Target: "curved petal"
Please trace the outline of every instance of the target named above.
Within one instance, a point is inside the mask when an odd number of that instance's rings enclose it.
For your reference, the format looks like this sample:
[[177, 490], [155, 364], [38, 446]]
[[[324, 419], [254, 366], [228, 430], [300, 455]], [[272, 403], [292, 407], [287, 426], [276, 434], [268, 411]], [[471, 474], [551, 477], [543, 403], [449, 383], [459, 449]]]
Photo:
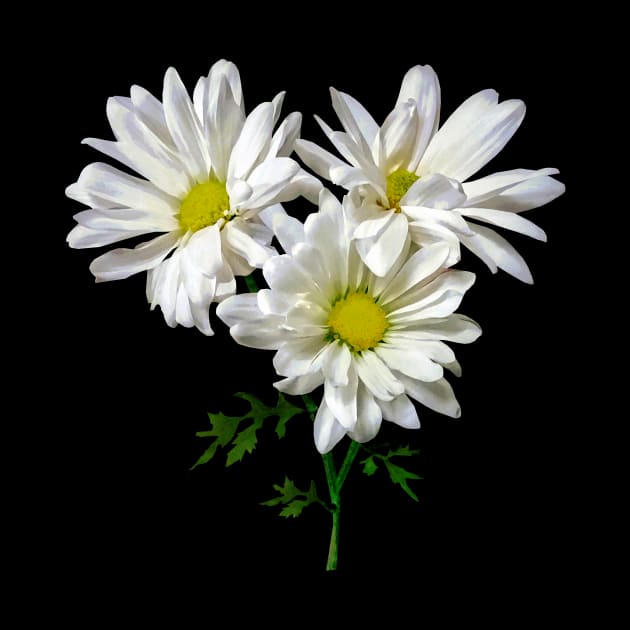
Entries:
[[461, 409], [459, 404], [449, 383], [443, 378], [437, 381], [428, 383], [412, 379], [402, 374], [397, 374], [397, 376], [404, 385], [406, 394], [434, 411], [438, 412], [453, 418], [459, 418], [461, 414]]
[[190, 175], [199, 183], [207, 181], [210, 170], [210, 164], [207, 146], [204, 141], [199, 121], [196, 115], [190, 98], [176, 70], [171, 67], [165, 73], [163, 95], [163, 103], [165, 119], [174, 142], [177, 147], [180, 158], [184, 163]]
[[408, 170], [415, 172], [429, 142], [438, 129], [440, 110], [440, 87], [437, 75], [429, 65], [422, 66], [418, 65], [409, 70], [403, 79], [397, 104], [411, 99], [415, 102], [418, 113], [419, 123], [411, 159]]
[[295, 377], [303, 375], [310, 372], [315, 371], [313, 364], [318, 355], [319, 355], [327, 345], [323, 338], [307, 337], [298, 337], [300, 338], [289, 339], [279, 347], [273, 359], [273, 364], [276, 371], [279, 375], [287, 377]]
[[218, 305], [216, 314], [229, 328], [239, 323], [245, 322], [258, 321], [264, 315], [258, 307], [257, 294], [253, 293], [245, 293], [235, 295], [226, 299]]
[[415, 429], [420, 428], [420, 423], [416, 409], [411, 401], [406, 394], [401, 394], [390, 401], [376, 400], [382, 411], [383, 419], [395, 423], [404, 428]]
[[360, 382], [357, 393], [358, 415], [358, 420], [356, 425], [353, 430], [349, 432], [349, 436], [357, 442], [362, 443], [370, 441], [377, 435], [381, 425], [382, 419], [382, 413], [381, 409], [368, 389]]
[[97, 282], [116, 280], [126, 278], [136, 273], [150, 269], [158, 265], [179, 243], [181, 236], [179, 232], [171, 232], [139, 245], [134, 249], [121, 248], [110, 251], [97, 258], [91, 263], [90, 268]]
[[[497, 154], [511, 138], [520, 125], [525, 115], [525, 104], [518, 100], [510, 100], [491, 106], [482, 98], [472, 104], [472, 97], [457, 110], [433, 138], [419, 166], [420, 174], [439, 172], [462, 182], [479, 170]], [[470, 115], [479, 111], [484, 111], [479, 117]], [[467, 121], [467, 126], [462, 128], [461, 121]], [[456, 116], [456, 124], [448, 124]], [[460, 110], [465, 110], [461, 115]]]
[[498, 195], [508, 189], [532, 179], [558, 174], [559, 170], [552, 168], [538, 169], [540, 170], [516, 169], [495, 173], [479, 179], [462, 184], [463, 190], [467, 197], [467, 201], [465, 205], [468, 207], [483, 207], [481, 202]]
[[380, 359], [391, 369], [402, 373], [412, 378], [428, 382], [437, 380], [443, 376], [443, 370], [441, 366], [434, 362], [424, 354], [419, 352], [412, 352], [410, 347], [408, 350], [397, 347], [386, 345], [381, 345], [375, 350]]
[[334, 168], [343, 167], [348, 165], [337, 157], [314, 143], [303, 139], [298, 139], [295, 144], [295, 151], [300, 159], [311, 169], [318, 175], [324, 179], [331, 180], [330, 170]]
[[418, 179], [409, 189], [400, 201], [400, 206], [421, 206], [443, 210], [449, 210], [453, 208], [459, 207], [466, 201], [466, 197], [459, 182], [437, 173]]
[[317, 450], [322, 454], [328, 453], [343, 437], [346, 433], [345, 429], [337, 420], [326, 404], [325, 400], [322, 400], [315, 418], [314, 427], [314, 439]]
[[357, 394], [358, 380], [357, 373], [352, 364], [347, 373], [348, 380], [346, 385], [334, 386], [330, 380], [324, 380], [324, 400], [337, 421], [346, 429], [353, 429], [357, 422]]
[[321, 372], [311, 372], [298, 377], [286, 378], [274, 383], [274, 387], [280, 391], [292, 395], [302, 395], [307, 394], [323, 384], [324, 378]]
[[272, 136], [273, 122], [273, 105], [269, 101], [259, 105], [250, 113], [245, 122], [231, 153], [227, 173], [229, 178], [247, 179], [249, 174], [257, 164], [261, 154], [266, 154]]
[[376, 275], [383, 276], [388, 272], [398, 258], [405, 244], [408, 233], [408, 220], [403, 214], [391, 212], [389, 216], [389, 221], [376, 237], [354, 240], [355, 245], [364, 263]]
[[459, 343], [470, 343], [476, 340], [481, 334], [481, 327], [471, 319], [458, 313], [454, 313], [445, 318], [431, 319], [424, 319], [415, 326], [407, 327], [393, 330], [387, 333], [386, 339], [396, 343], [406, 343], [408, 339], [417, 340], [444, 340]]
[[406, 102], [399, 103], [386, 119], [380, 131], [383, 151], [380, 161], [380, 168], [388, 174], [400, 168], [407, 168], [411, 161], [419, 125], [418, 112], [414, 101], [410, 100]]
[[545, 232], [532, 222], [515, 213], [483, 208], [463, 208], [455, 212], [458, 214], [475, 219], [514, 231], [531, 237], [541, 241], [546, 242], [547, 238]]
[[361, 380], [372, 393], [376, 397], [383, 400], [390, 400], [404, 392], [404, 388], [400, 381], [396, 378], [382, 360], [372, 351], [366, 351], [355, 357], [355, 363], [359, 377]]
[[493, 230], [476, 224], [471, 226], [475, 233], [475, 237], [462, 237], [461, 240], [464, 245], [488, 264], [487, 260], [491, 261], [490, 269], [500, 268], [525, 283], [533, 284], [533, 279], [530, 271], [525, 261], [512, 245]]

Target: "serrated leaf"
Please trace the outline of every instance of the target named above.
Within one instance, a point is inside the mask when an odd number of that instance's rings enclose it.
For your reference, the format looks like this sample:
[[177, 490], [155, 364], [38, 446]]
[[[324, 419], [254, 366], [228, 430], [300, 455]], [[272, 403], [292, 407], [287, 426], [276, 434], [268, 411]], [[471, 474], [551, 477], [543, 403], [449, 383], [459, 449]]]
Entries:
[[[253, 395], [243, 392], [239, 392], [233, 395], [247, 401], [250, 407], [249, 411], [242, 416], [229, 417], [222, 414], [208, 414], [212, 427], [211, 431], [201, 431], [196, 433], [198, 437], [215, 439], [193, 466], [192, 469], [211, 460], [215, 455], [219, 447], [225, 447], [232, 441], [232, 447], [229, 451], [226, 460], [226, 466], [230, 466], [236, 462], [241, 461], [246, 453], [252, 453], [258, 443], [257, 432], [268, 418], [277, 416], [278, 420], [275, 431], [280, 439], [286, 435], [286, 425], [289, 420], [304, 410], [287, 401], [280, 392], [278, 396], [278, 401], [274, 407], [269, 407]], [[241, 424], [248, 420], [252, 421], [251, 425], [236, 433]]]
[[412, 456], [419, 453], [419, 450], [413, 450], [409, 448], [409, 445], [406, 445], [393, 450], [390, 449], [386, 457], [388, 459], [398, 456]]
[[281, 504], [285, 504], [279, 515], [286, 518], [299, 516], [305, 507], [313, 503], [325, 504], [318, 498], [315, 482], [311, 481], [309, 488], [306, 492], [299, 490], [289, 478], [285, 477], [284, 486], [274, 485], [274, 489], [279, 493], [279, 496], [261, 503], [261, 505], [270, 506], [275, 506]]
[[279, 418], [276, 428], [276, 434], [281, 439], [286, 435], [286, 423], [295, 416], [303, 412], [303, 410], [286, 400], [280, 392], [278, 402], [274, 410]]
[[241, 461], [246, 452], [252, 453], [257, 443], [257, 431], [262, 425], [262, 421], [255, 421], [254, 423], [242, 431], [238, 433], [233, 442], [233, 445], [227, 456], [226, 462], [226, 466], [230, 466], [236, 462]]
[[372, 476], [378, 468], [373, 455], [368, 457], [360, 462], [364, 465], [362, 472], [368, 476]]
[[401, 486], [404, 491], [413, 499], [418, 503], [419, 500], [415, 493], [410, 489], [407, 483], [407, 479], [421, 479], [421, 477], [415, 473], [410, 472], [395, 464], [394, 464], [387, 459], [385, 459], [385, 465], [389, 473], [392, 482]]

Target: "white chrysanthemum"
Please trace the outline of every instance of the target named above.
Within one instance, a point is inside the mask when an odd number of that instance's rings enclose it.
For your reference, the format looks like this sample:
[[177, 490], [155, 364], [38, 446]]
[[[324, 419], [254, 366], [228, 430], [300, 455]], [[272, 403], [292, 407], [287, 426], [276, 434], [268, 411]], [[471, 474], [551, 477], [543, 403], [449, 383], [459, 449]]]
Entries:
[[316, 203], [321, 184], [289, 157], [300, 129], [301, 114], [293, 113], [272, 133], [280, 113], [284, 92], [270, 102], [262, 103], [246, 117], [239, 73], [234, 64], [221, 59], [198, 82], [191, 100], [176, 70], [170, 67], [165, 74], [162, 104], [142, 87], [132, 86], [130, 98], [115, 97], [108, 100], [107, 115], [117, 141], [88, 139], [84, 142], [138, 172], [144, 179], [137, 178], [103, 163], [88, 164], [66, 195], [91, 207], [75, 216], [78, 224], [67, 237], [71, 248], [99, 247], [144, 234], [165, 233], [132, 249], [115, 249], [95, 259], [89, 267], [98, 282], [120, 279], [147, 270], [147, 296], [152, 308], [159, 305], [169, 326], [195, 326], [207, 335], [213, 334], [209, 321], [209, 305], [235, 293], [235, 275], [247, 275], [277, 252], [269, 246], [273, 235], [268, 225], [273, 215], [285, 212], [278, 204], [303, 194]]
[[545, 241], [545, 232], [517, 213], [546, 204], [564, 192], [564, 185], [550, 177], [559, 171], [550, 168], [535, 170], [517, 169], [466, 182], [504, 147], [522, 122], [526, 106], [519, 100], [499, 101], [495, 90], [484, 90], [467, 99], [438, 131], [440, 107], [440, 86], [436, 75], [430, 66], [415, 66], [404, 77], [396, 106], [380, 128], [362, 105], [352, 97], [331, 88], [332, 104], [346, 132], [335, 132], [318, 118], [319, 123], [330, 140], [350, 165], [310, 141], [298, 140], [295, 150], [302, 160], [318, 174], [349, 190], [359, 186], [364, 202], [358, 217], [361, 222], [354, 235], [362, 258], [374, 273], [384, 275], [398, 256], [408, 235], [418, 246], [445, 241], [451, 248], [450, 263], [458, 261], [460, 242], [483, 260], [494, 273], [499, 267], [522, 281], [533, 282], [525, 261], [508, 242], [493, 230], [473, 222], [479, 221], [509, 229]]
[[281, 216], [274, 227], [287, 254], [269, 258], [262, 270], [270, 287], [255, 294], [236, 295], [219, 304], [217, 315], [230, 326], [233, 339], [246, 346], [276, 350], [273, 367], [285, 378], [274, 385], [281, 391], [294, 395], [306, 394], [323, 384], [324, 393], [314, 424], [315, 443], [320, 453], [328, 452], [346, 433], [361, 443], [376, 436], [383, 418], [407, 428], [419, 428], [419, 419], [410, 397], [443, 414], [457, 418], [461, 412], [450, 385], [443, 376], [443, 366], [459, 376], [460, 368], [452, 351], [442, 340], [469, 344], [481, 334], [478, 325], [465, 316], [453, 313], [475, 278], [473, 273], [444, 269], [450, 251], [445, 244], [430, 245], [410, 254], [410, 239], [406, 239], [401, 254], [384, 277], [374, 275], [361, 260], [349, 236], [356, 227], [351, 220], [351, 195], [345, 196], [344, 207], [325, 189], [320, 195], [320, 211], [308, 217], [303, 227], [297, 220]]

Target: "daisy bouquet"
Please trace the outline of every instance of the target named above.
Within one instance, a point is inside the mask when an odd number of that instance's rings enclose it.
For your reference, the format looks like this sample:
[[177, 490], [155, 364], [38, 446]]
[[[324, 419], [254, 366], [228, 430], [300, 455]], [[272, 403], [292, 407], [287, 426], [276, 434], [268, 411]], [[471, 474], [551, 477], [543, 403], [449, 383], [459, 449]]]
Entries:
[[[205, 464], [226, 448], [228, 465], [240, 460], [256, 446], [256, 432], [268, 418], [275, 418], [278, 437], [284, 437], [288, 420], [313, 421], [314, 447], [321, 453], [328, 494], [314, 484], [301, 490], [287, 477], [265, 505], [280, 507], [282, 517], [298, 516], [309, 504], [320, 504], [333, 518], [326, 569], [337, 568], [343, 484], [358, 456], [367, 476], [382, 466], [393, 482], [417, 501], [409, 482], [420, 477], [402, 467], [416, 452], [404, 446], [381, 452], [371, 444], [385, 420], [407, 430], [420, 428], [419, 411], [423, 406], [451, 417], [459, 417], [461, 410], [446, 374], [462, 375], [451, 344], [471, 343], [482, 333], [478, 324], [457, 311], [476, 275], [457, 268], [462, 246], [480, 258], [494, 274], [499, 268], [523, 282], [533, 282], [525, 260], [494, 227], [545, 240], [544, 232], [521, 213], [548, 203], [564, 192], [555, 169], [519, 169], [473, 178], [506, 144], [522, 122], [526, 107], [518, 99], [499, 102], [497, 92], [487, 89], [470, 97], [440, 126], [440, 85], [430, 66], [414, 66], [405, 76], [393, 109], [381, 126], [353, 96], [331, 89], [332, 104], [344, 131], [336, 131], [317, 119], [339, 156], [300, 136], [301, 113], [280, 116], [284, 92], [246, 112], [238, 68], [222, 59], [195, 86], [191, 97], [173, 67], [165, 73], [162, 101], [135, 85], [128, 96], [110, 98], [106, 108], [115, 141], [89, 138], [83, 141], [139, 175], [101, 163], [89, 164], [66, 192], [69, 197], [89, 207], [75, 215], [77, 224], [67, 237], [71, 248], [95, 248], [146, 235], [134, 248], [115, 248], [97, 257], [89, 267], [97, 282], [121, 279], [147, 271], [146, 294], [152, 309], [159, 305], [168, 326], [196, 327], [203, 335], [212, 336], [211, 304], [237, 344], [274, 352], [270, 359], [277, 374], [278, 403], [271, 408], [249, 393], [238, 393], [251, 407], [242, 418], [210, 413], [211, 429], [197, 434], [210, 443], [195, 465]], [[312, 210], [303, 222], [287, 212], [282, 204], [302, 197]], [[340, 200], [326, 186], [327, 181], [346, 190]], [[248, 292], [237, 292], [238, 277], [244, 277]]]

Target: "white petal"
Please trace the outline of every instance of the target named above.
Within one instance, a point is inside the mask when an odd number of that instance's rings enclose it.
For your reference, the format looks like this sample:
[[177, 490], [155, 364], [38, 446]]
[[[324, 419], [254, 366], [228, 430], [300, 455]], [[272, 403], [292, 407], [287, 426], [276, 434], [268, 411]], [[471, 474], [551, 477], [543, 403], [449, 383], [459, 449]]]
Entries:
[[121, 248], [110, 251], [95, 259], [89, 267], [98, 282], [123, 279], [141, 271], [147, 270], [158, 265], [178, 243], [181, 237], [180, 232], [171, 232], [139, 245], [134, 249]]
[[210, 70], [208, 78], [209, 88], [210, 95], [216, 92], [215, 84], [218, 84], [222, 77], [226, 78], [234, 97], [235, 102], [241, 107], [243, 106], [243, 99], [240, 75], [237, 67], [235, 64], [224, 59], [222, 59], [214, 63]]
[[305, 274], [290, 256], [286, 255], [279, 255], [269, 259], [263, 266], [263, 273], [266, 280], [272, 290], [290, 294], [295, 294], [304, 293], [313, 289], [313, 284], [309, 276]]
[[299, 137], [302, 119], [302, 115], [298, 112], [293, 112], [285, 119], [273, 135], [269, 149], [268, 158], [279, 157], [288, 157], [293, 151], [296, 139]]
[[206, 98], [208, 104], [205, 117], [206, 123], [206, 131], [210, 161], [216, 178], [220, 181], [228, 180], [228, 167], [233, 149], [242, 130], [245, 120], [243, 110], [236, 101], [229, 84], [227, 77], [221, 76], [215, 81], [208, 81], [208, 91]]
[[[471, 111], [475, 113], [485, 107], [476, 102], [470, 106], [471, 100], [476, 97], [470, 97], [451, 117], [433, 138], [419, 166], [420, 173], [432, 173], [439, 172], [462, 182], [475, 173], [494, 157], [507, 143], [521, 124], [525, 114], [525, 104], [518, 100], [509, 100], [490, 107], [479, 117], [471, 119]], [[467, 126], [462, 128], [460, 119], [467, 120]], [[457, 117], [454, 125], [449, 124], [454, 117]], [[457, 113], [465, 108], [463, 116]]]
[[400, 213], [390, 213], [390, 221], [377, 237], [372, 239], [363, 239], [354, 241], [362, 260], [372, 272], [379, 276], [384, 276], [396, 261], [405, 244], [408, 232], [408, 219]]
[[151, 211], [160, 214], [171, 215], [177, 212], [179, 208], [179, 201], [156, 188], [152, 183], [129, 175], [104, 163], [92, 163], [85, 167], [80, 175], [78, 182], [79, 187], [89, 193], [102, 198], [114, 204], [118, 207], [126, 207]]
[[393, 218], [396, 213], [392, 211], [387, 211], [379, 210], [377, 213], [366, 219], [360, 222], [354, 231], [352, 238], [357, 239], [376, 237], [380, 234]]
[[183, 284], [180, 284], [177, 291], [176, 306], [176, 319], [177, 323], [185, 327], [189, 328], [194, 326], [194, 320], [191, 309], [189, 299]]
[[531, 179], [516, 185], [506, 190], [497, 196], [486, 199], [483, 203], [484, 207], [499, 210], [514, 212], [521, 212], [542, 206], [548, 203], [563, 194], [565, 190], [564, 184], [550, 177], [544, 176]]
[[412, 325], [419, 320], [446, 317], [453, 313], [459, 306], [463, 298], [463, 292], [448, 290], [441, 294], [437, 298], [433, 295], [426, 299], [399, 309], [389, 314], [388, 318], [391, 324], [402, 327]]
[[476, 180], [464, 183], [462, 186], [467, 198], [466, 206], [471, 207], [485, 207], [481, 202], [498, 195], [506, 190], [535, 178], [558, 174], [559, 170], [551, 168], [539, 169], [541, 170], [514, 169], [509, 171], [499, 172]]
[[292, 306], [293, 302], [288, 295], [278, 291], [273, 291], [269, 289], [261, 289], [256, 293], [258, 300], [258, 304], [261, 311], [265, 314], [272, 314], [285, 316], [287, 312]]
[[408, 170], [415, 171], [430, 140], [437, 130], [439, 122], [440, 106], [440, 88], [438, 79], [436, 74], [430, 66], [422, 66], [418, 65], [408, 71], [403, 80], [398, 99], [398, 104], [413, 99], [417, 107], [419, 123], [411, 159]]
[[318, 336], [322, 339], [326, 336], [326, 324], [328, 312], [319, 305], [312, 302], [301, 300], [291, 307], [287, 314], [286, 325], [295, 330], [301, 337]]
[[331, 381], [324, 380], [324, 400], [338, 422], [346, 429], [353, 429], [357, 422], [357, 392], [358, 380], [356, 371], [352, 365], [348, 371], [348, 381], [347, 385], [334, 386]]
[[419, 124], [418, 113], [414, 101], [409, 101], [398, 104], [385, 121], [380, 131], [384, 153], [381, 157], [380, 167], [389, 173], [401, 168], [406, 168], [411, 162]]
[[441, 224], [434, 221], [411, 221], [409, 224], [409, 233], [411, 241], [421, 248], [437, 244], [444, 244], [448, 246], [449, 250], [449, 255], [444, 266], [449, 267], [456, 264], [461, 258], [459, 237], [449, 228]]
[[412, 353], [411, 349], [407, 350], [383, 344], [375, 350], [379, 358], [390, 368], [413, 378], [428, 382], [437, 380], [443, 376], [443, 371], [441, 366], [431, 360], [422, 353]]
[[245, 180], [235, 179], [229, 179], [226, 186], [230, 202], [230, 208], [234, 210], [247, 207], [253, 191], [250, 185]]
[[290, 181], [300, 170], [299, 164], [290, 158], [283, 157], [267, 159], [254, 169], [247, 179], [247, 183], [252, 187], [252, 195], [248, 202], [250, 206], [255, 208], [290, 200], [297, 195], [288, 194]]
[[326, 454], [343, 438], [346, 433], [344, 428], [335, 418], [333, 414], [323, 399], [318, 409], [314, 424], [314, 439], [317, 450], [322, 454]]
[[83, 143], [115, 159], [124, 164], [152, 182], [155, 186], [169, 195], [176, 198], [184, 198], [191, 187], [190, 179], [170, 161], [154, 157], [134, 144], [127, 142], [114, 142], [91, 138], [85, 138]]
[[352, 136], [356, 143], [360, 143], [361, 137], [365, 140], [367, 147], [371, 147], [378, 132], [379, 128], [377, 124], [367, 110], [355, 99], [351, 96], [342, 92], [339, 92], [331, 88], [331, 95], [333, 95], [333, 106], [339, 118], [347, 132]]
[[483, 208], [463, 208], [455, 212], [463, 216], [469, 217], [523, 234], [542, 241], [547, 241], [545, 232], [540, 228], [530, 221], [515, 213]]
[[443, 210], [459, 207], [465, 202], [466, 197], [459, 182], [439, 174], [435, 173], [417, 180], [400, 200], [400, 206], [421, 206]]
[[314, 116], [316, 120], [329, 139], [346, 160], [355, 167], [362, 169], [375, 186], [379, 187], [381, 193], [384, 194], [385, 190], [385, 178], [375, 163], [371, 152], [364, 149], [356, 144], [349, 135], [343, 132], [335, 132], [323, 121], [318, 116]]
[[96, 230], [79, 225], [76, 225], [70, 232], [66, 239], [70, 247], [75, 248], [91, 248], [100, 247], [133, 237], [142, 235], [148, 233], [144, 230], [118, 231], [111, 230], [107, 231]]
[[287, 377], [297, 377], [316, 370], [313, 367], [313, 363], [317, 357], [325, 347], [326, 343], [322, 337], [298, 337], [300, 338], [290, 339], [281, 345], [274, 357], [273, 364], [276, 371], [279, 375]]
[[258, 321], [249, 321], [236, 324], [230, 328], [230, 335], [240, 344], [249, 347], [261, 349], [273, 350], [279, 348], [286, 340], [288, 335], [286, 330], [282, 329], [282, 320], [273, 316], [268, 316]]
[[172, 257], [162, 262], [158, 270], [156, 270], [157, 279], [154, 290], [154, 294], [151, 308], [159, 305], [162, 311], [166, 324], [174, 328], [177, 324], [176, 314], [177, 304], [177, 294], [179, 285], [180, 269], [178, 257], [174, 254]]
[[344, 162], [334, 155], [320, 147], [314, 143], [303, 139], [298, 139], [295, 144], [295, 151], [301, 160], [318, 175], [326, 179], [330, 180], [330, 170], [333, 168], [347, 166]]
[[144, 233], [157, 232], [169, 232], [179, 229], [179, 222], [171, 215], [164, 215], [149, 211], [126, 208], [87, 210], [80, 212], [73, 217], [79, 224], [94, 230], [107, 231], [144, 231]]
[[474, 234], [467, 222], [461, 215], [458, 210], [439, 210], [431, 208], [427, 208], [410, 206], [402, 206], [401, 209], [415, 227], [424, 226], [443, 227], [458, 236], [462, 235], [473, 236]]
[[525, 283], [533, 284], [531, 273], [526, 263], [520, 254], [502, 237], [491, 229], [475, 224], [472, 229], [477, 233], [474, 237], [461, 237], [462, 243], [486, 262], [492, 271], [498, 267]]
[[[347, 95], [339, 92], [331, 87], [330, 89], [332, 104], [337, 115], [345, 130], [352, 139], [361, 149], [366, 154], [370, 153], [370, 147], [376, 134], [378, 131], [378, 127], [373, 119], [365, 109], [356, 101]], [[361, 126], [354, 115], [355, 112], [361, 116]], [[361, 127], [365, 125], [367, 136], [362, 131]]]
[[230, 327], [239, 323], [259, 320], [263, 315], [258, 306], [256, 293], [244, 293], [235, 295], [223, 301], [217, 308], [217, 315], [226, 325]]
[[397, 424], [405, 428], [414, 429], [420, 428], [420, 423], [417, 412], [413, 404], [406, 394], [402, 394], [389, 401], [377, 400], [382, 412], [383, 419]]
[[248, 176], [257, 163], [261, 154], [266, 154], [272, 136], [273, 120], [273, 104], [268, 102], [259, 105], [248, 116], [231, 154], [228, 169], [228, 178], [248, 179]]
[[352, 362], [352, 356], [346, 344], [340, 343], [331, 343], [328, 347], [328, 351], [325, 358], [322, 361], [322, 370], [326, 379], [335, 387], [348, 385], [349, 379], [348, 373]]
[[133, 105], [136, 116], [164, 145], [173, 150], [176, 149], [170, 133], [167, 126], [162, 103], [145, 89], [137, 85], [133, 85], [130, 91], [131, 101]]
[[408, 340], [430, 340], [434, 339], [450, 341], [460, 343], [470, 343], [476, 340], [481, 334], [481, 329], [477, 323], [462, 314], [454, 313], [445, 318], [435, 319], [424, 319], [418, 322], [416, 326], [388, 332], [387, 339], [395, 343], [404, 343]]
[[199, 183], [207, 181], [210, 170], [210, 165], [207, 147], [204, 141], [199, 121], [196, 116], [189, 96], [176, 70], [172, 67], [167, 70], [164, 80], [163, 103], [165, 117], [169, 130], [190, 175]]
[[362, 381], [372, 393], [376, 397], [383, 400], [390, 400], [404, 392], [404, 387], [383, 362], [373, 351], [365, 351], [356, 357], [355, 363], [359, 377]]
[[461, 414], [461, 409], [450, 384], [443, 378], [437, 381], [427, 383], [409, 378], [402, 374], [397, 374], [400, 381], [404, 384], [407, 395], [433, 410], [453, 418], [459, 418]]
[[183, 252], [205, 276], [210, 277], [215, 276], [223, 266], [225, 262], [222, 255], [221, 236], [220, 226], [217, 224], [206, 227], [194, 233], [184, 247]]
[[302, 395], [307, 394], [323, 384], [324, 378], [321, 372], [315, 372], [296, 377], [283, 379], [274, 383], [274, 387], [280, 391], [292, 395]]
[[380, 407], [375, 401], [373, 396], [363, 384], [359, 383], [357, 395], [358, 409], [358, 420], [356, 426], [348, 435], [357, 442], [362, 443], [367, 442], [375, 437], [380, 429], [382, 418], [382, 412]]
[[285, 252], [290, 254], [293, 248], [297, 243], [304, 242], [304, 226], [299, 220], [286, 214], [282, 206], [279, 204], [268, 207], [259, 213], [259, 218], [264, 221], [266, 225], [271, 228]]
[[423, 280], [428, 278], [438, 270], [443, 267], [449, 253], [449, 249], [447, 245], [439, 243], [421, 249], [412, 255], [389, 285], [380, 296], [379, 301], [381, 305], [386, 305], [405, 293]]
[[252, 237], [251, 231], [252, 227], [243, 221], [234, 220], [227, 223], [222, 232], [222, 237], [231, 250], [243, 258], [252, 266], [256, 268], [262, 268], [266, 261], [277, 252], [273, 249], [262, 244]]

